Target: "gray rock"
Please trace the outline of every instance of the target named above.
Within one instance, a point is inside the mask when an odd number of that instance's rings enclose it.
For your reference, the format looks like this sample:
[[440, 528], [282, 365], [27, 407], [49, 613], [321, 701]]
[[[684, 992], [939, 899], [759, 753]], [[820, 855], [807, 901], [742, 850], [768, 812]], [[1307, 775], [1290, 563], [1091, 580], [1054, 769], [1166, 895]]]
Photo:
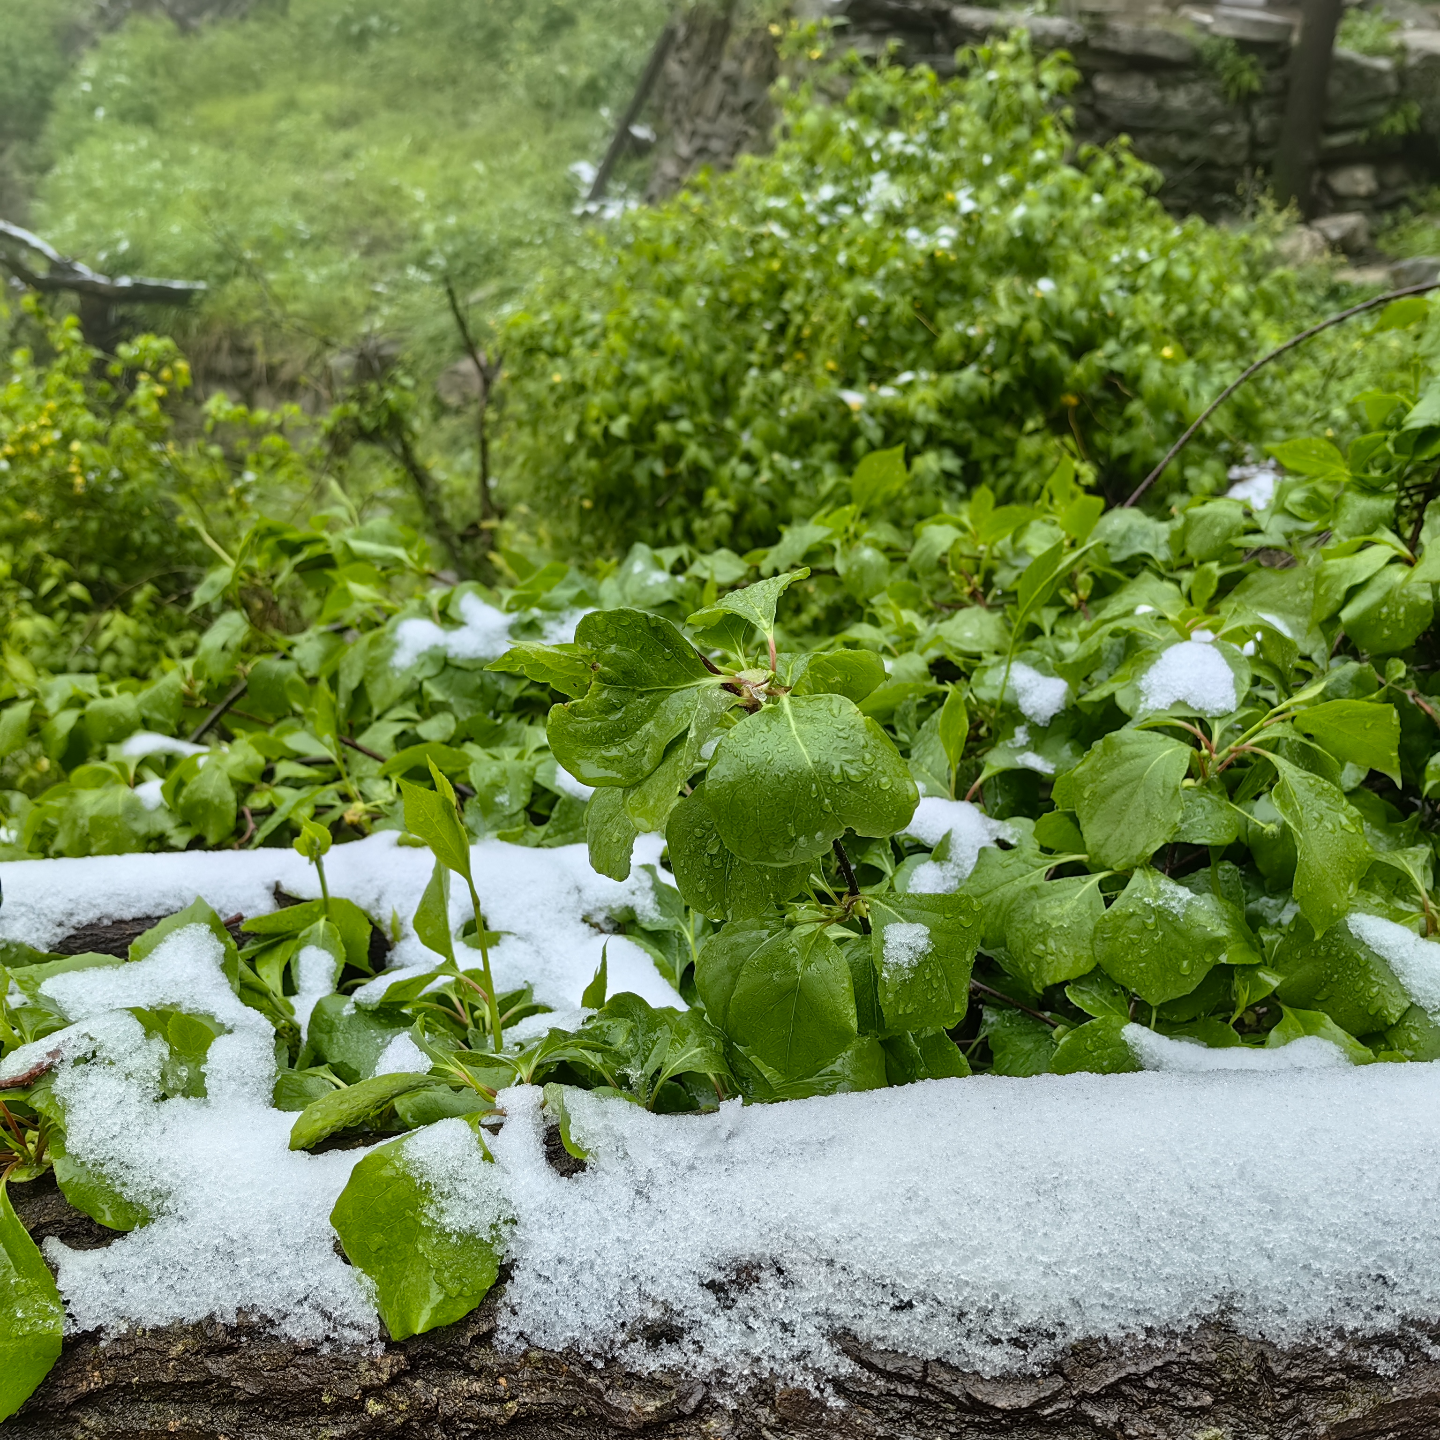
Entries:
[[1229, 5], [1217, 5], [1214, 11], [1210, 32], [1217, 37], [1268, 44], [1289, 46], [1295, 30], [1295, 22], [1283, 15], [1261, 10]]
[[1432, 256], [1424, 256], [1402, 260], [1392, 265], [1389, 270], [1389, 282], [1396, 288], [1404, 288], [1409, 286], [1433, 284], [1440, 280], [1440, 257]]
[[1332, 194], [1341, 199], [1367, 199], [1377, 194], [1380, 188], [1375, 166], [1366, 162], [1333, 166], [1327, 169], [1324, 174], [1325, 181]]
[[1327, 243], [1347, 254], [1351, 255], [1364, 251], [1370, 245], [1370, 227], [1368, 217], [1360, 212], [1344, 212], [1318, 218], [1311, 222], [1311, 227], [1324, 238]]
[[1301, 225], [1287, 230], [1276, 241], [1276, 254], [1284, 265], [1296, 267], [1324, 260], [1329, 254], [1328, 242], [1318, 229], [1311, 226]]
[[1338, 47], [1334, 52], [1327, 87], [1326, 127], [1331, 129], [1362, 128], [1376, 124], [1393, 105], [1400, 93], [1399, 75], [1394, 61], [1386, 57], [1364, 55]]
[[1093, 79], [1096, 109], [1100, 116], [1121, 130], [1141, 129], [1173, 131], [1184, 134], [1204, 134], [1223, 123], [1233, 120], [1233, 112], [1214, 83], [1208, 80], [1184, 80], [1163, 84], [1153, 75], [1133, 71], [1097, 73]]
[[972, 6], [953, 5], [947, 7], [948, 34], [955, 45], [979, 43], [995, 32], [1004, 33], [1018, 26], [1027, 30], [1035, 47], [1044, 50], [1075, 47], [1085, 40], [1085, 30], [1079, 23], [1061, 16], [1044, 16]]
[[1199, 59], [1197, 47], [1184, 35], [1168, 29], [1122, 21], [1108, 21], [1095, 28], [1088, 37], [1088, 45], [1093, 50], [1130, 59], [1182, 66], [1194, 65]]

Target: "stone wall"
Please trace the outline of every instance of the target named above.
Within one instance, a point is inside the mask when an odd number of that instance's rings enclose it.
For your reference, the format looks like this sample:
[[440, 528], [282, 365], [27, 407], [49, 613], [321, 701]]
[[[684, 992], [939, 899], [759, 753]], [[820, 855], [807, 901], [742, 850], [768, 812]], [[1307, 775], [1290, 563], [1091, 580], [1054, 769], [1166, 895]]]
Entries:
[[[803, 18], [828, 18], [846, 43], [869, 55], [894, 47], [900, 59], [952, 73], [955, 51], [1019, 24], [1039, 49], [1069, 51], [1084, 77], [1072, 97], [1079, 140], [1095, 142], [1130, 135], [1137, 154], [1163, 171], [1162, 199], [1174, 209], [1216, 216], [1240, 210], [1265, 186], [1279, 131], [1297, 10], [1260, 4], [1168, 4], [1163, 0], [1072, 0], [1066, 15], [1031, 15], [930, 0], [797, 0], [794, 11]], [[1440, 10], [1393, 0], [1405, 6], [1393, 58], [1335, 50], [1317, 196], [1319, 216], [1367, 214], [1393, 205], [1417, 187], [1440, 180]], [[670, 192], [699, 163], [728, 164], [738, 152], [762, 143], [768, 113], [756, 96], [779, 67], [764, 29], [744, 20], [743, 5], [696, 6], [704, 18], [703, 44], [676, 45], [662, 87], [662, 154], [651, 197]], [[1226, 51], [1232, 73], [1238, 59], [1255, 87], [1246, 95], [1226, 94]], [[1361, 248], [1363, 226], [1351, 221], [1334, 227], [1347, 248]], [[1409, 133], [1385, 134], [1404, 120]]]

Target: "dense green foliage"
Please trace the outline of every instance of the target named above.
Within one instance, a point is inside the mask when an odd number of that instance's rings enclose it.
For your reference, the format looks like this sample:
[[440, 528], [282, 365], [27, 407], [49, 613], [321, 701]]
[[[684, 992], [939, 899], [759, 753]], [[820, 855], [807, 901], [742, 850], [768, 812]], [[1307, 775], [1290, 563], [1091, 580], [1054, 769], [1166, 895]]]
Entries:
[[595, 157], [608, 134], [603, 109], [622, 104], [666, 11], [660, 0], [544, 0], [293, 0], [286, 6], [261, 5], [245, 20], [211, 23], [188, 35], [161, 17], [137, 17], [90, 49], [59, 95], [47, 142], [53, 161], [37, 196], [36, 219], [55, 244], [102, 267], [207, 280], [216, 288], [201, 317], [202, 328], [258, 329], [272, 360], [310, 351], [318, 336], [343, 345], [366, 330], [448, 324], [436, 280], [449, 273], [464, 291], [484, 286], [492, 305], [575, 229], [570, 163]]
[[[746, 550], [836, 494], [864, 452], [904, 443], [914, 458], [915, 478], [898, 517], [913, 523], [983, 478], [1004, 498], [1034, 495], [1054, 463], [1054, 439], [1062, 437], [1100, 470], [1106, 493], [1123, 496], [1235, 365], [1288, 333], [1300, 308], [1292, 277], [1272, 269], [1266, 239], [1173, 220], [1147, 192], [1153, 177], [1121, 147], [1065, 159], [1072, 140], [1057, 102], [1076, 77], [1060, 56], [1039, 61], [1013, 43], [972, 57], [952, 82], [922, 70], [845, 66], [842, 104], [814, 104], [826, 74], [795, 89], [778, 148], [656, 210], [637, 211], [596, 239], [583, 285], [569, 268], [531, 297], [508, 331], [513, 407], [505, 476], [547, 532], [568, 545], [694, 542]], [[1265, 430], [1284, 388], [1278, 376], [1253, 386], [1227, 418], [1233, 441]], [[1213, 488], [1233, 443], [1186, 458], [1193, 488]]]

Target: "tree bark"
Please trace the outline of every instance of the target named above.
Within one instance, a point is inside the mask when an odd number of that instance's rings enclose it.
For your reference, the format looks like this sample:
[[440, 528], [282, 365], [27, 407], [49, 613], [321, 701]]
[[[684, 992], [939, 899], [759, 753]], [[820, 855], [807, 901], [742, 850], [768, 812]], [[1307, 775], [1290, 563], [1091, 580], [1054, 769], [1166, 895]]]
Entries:
[[1343, 0], [1303, 0], [1301, 32], [1290, 59], [1286, 104], [1275, 161], [1274, 188], [1277, 201], [1283, 205], [1294, 202], [1306, 219], [1315, 212], [1314, 179], [1326, 106], [1328, 79], [1335, 39], [1343, 8]]
[[[1033, 1375], [997, 1379], [840, 1339], [854, 1369], [833, 1381], [827, 1399], [772, 1379], [728, 1391], [676, 1372], [643, 1375], [542, 1349], [503, 1352], [494, 1341], [503, 1285], [475, 1313], [455, 1325], [399, 1343], [330, 1348], [279, 1340], [253, 1324], [173, 1326], [105, 1341], [94, 1335], [72, 1337], [49, 1378], [4, 1428], [5, 1440], [146, 1440], [176, 1434], [191, 1440], [462, 1440], [503, 1430], [517, 1440], [604, 1440], [642, 1433], [660, 1440], [926, 1440], [936, 1436], [1028, 1440], [1430, 1440], [1440, 1432], [1440, 1327], [1358, 1340], [1335, 1335], [1289, 1349], [1245, 1338], [1221, 1323], [1126, 1344], [1082, 1343]], [[17, 1212], [36, 1239], [53, 1234], [74, 1248], [93, 1248], [116, 1238], [70, 1208], [48, 1180], [13, 1188]]]

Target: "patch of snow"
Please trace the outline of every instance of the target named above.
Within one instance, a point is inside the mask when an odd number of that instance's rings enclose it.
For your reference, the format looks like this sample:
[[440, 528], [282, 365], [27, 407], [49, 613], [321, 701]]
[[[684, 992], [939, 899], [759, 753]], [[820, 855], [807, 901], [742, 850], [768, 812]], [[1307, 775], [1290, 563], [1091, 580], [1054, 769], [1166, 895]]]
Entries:
[[331, 953], [320, 946], [309, 945], [302, 948], [296, 958], [297, 992], [291, 999], [296, 1021], [300, 1031], [302, 1042], [308, 1037], [308, 1025], [314, 1009], [320, 1000], [334, 991], [340, 968]]
[[134, 786], [134, 793], [147, 811], [154, 811], [164, 806], [163, 789], [164, 781], [157, 779], [150, 779]]
[[1042, 726], [1048, 725], [1069, 701], [1069, 685], [1063, 678], [1044, 675], [1026, 663], [1017, 661], [1011, 666], [1008, 689], [1013, 693], [1017, 704], [1028, 720]]
[[[516, 1224], [497, 1339], [507, 1347], [569, 1348], [647, 1370], [676, 1367], [730, 1384], [770, 1375], [796, 1384], [849, 1369], [835, 1336], [991, 1374], [1033, 1369], [1082, 1336], [1120, 1339], [1224, 1316], [1244, 1333], [1284, 1344], [1340, 1327], [1368, 1334], [1433, 1317], [1440, 1305], [1440, 1235], [1433, 1223], [1433, 1198], [1440, 1179], [1440, 1067], [1425, 1064], [1308, 1068], [1326, 1052], [1294, 1041], [1287, 1068], [1200, 1073], [945, 1080], [770, 1106], [728, 1103], [716, 1114], [675, 1119], [574, 1091], [567, 1096], [574, 1138], [591, 1154], [586, 1172], [564, 1180], [545, 1161], [539, 1092], [515, 1088], [498, 1097], [507, 1122], [491, 1148]], [[643, 1321], [660, 1314], [678, 1336], [653, 1348]], [[730, 1279], [724, 1306], [712, 1287]]]
[[[151, 1222], [98, 1250], [72, 1250], [53, 1237], [44, 1243], [65, 1300], [69, 1329], [116, 1333], [129, 1327], [259, 1317], [288, 1337], [304, 1340], [367, 1340], [378, 1333], [369, 1283], [336, 1254], [328, 1215], [362, 1150], [314, 1156], [288, 1150], [293, 1117], [270, 1108], [274, 1061], [271, 1025], [237, 1000], [221, 968], [223, 948], [207, 927], [195, 924], [173, 933], [145, 961], [53, 977], [41, 988], [76, 1024], [39, 1044], [63, 1055], [53, 1091], [65, 1108], [68, 1149], [152, 1212]], [[160, 1099], [159, 1080], [165, 1047], [120, 1006], [174, 1005], [211, 1016], [232, 1028], [212, 1043], [206, 1065], [207, 1099]]]
[[[424, 655], [438, 649], [454, 660], [495, 660], [512, 645], [511, 628], [527, 617], [500, 611], [471, 592], [463, 595], [457, 603], [462, 624], [457, 628], [447, 630], [429, 619], [414, 617], [400, 621], [395, 628], [392, 667], [399, 672], [408, 669]], [[573, 610], [548, 618], [543, 622], [541, 639], [547, 645], [573, 642], [575, 627], [585, 611]]]
[[1297, 638], [1294, 634], [1289, 624], [1282, 618], [1272, 613], [1260, 611], [1258, 616], [1285, 637], [1293, 640]]
[[407, 1032], [394, 1037], [376, 1060], [374, 1074], [378, 1076], [404, 1073], [425, 1074], [430, 1071], [432, 1062], [419, 1048]]
[[[593, 795], [594, 789], [575, 778], [557, 762], [555, 766], [555, 784], [562, 792], [578, 799], [588, 801]], [[712, 753], [719, 739], [707, 743]]]
[[993, 820], [970, 802], [929, 796], [921, 798], [903, 835], [935, 848], [946, 835], [950, 837], [948, 858], [943, 861], [927, 860], [915, 868], [910, 880], [910, 890], [915, 893], [945, 894], [954, 892], [971, 874], [982, 849], [1000, 840], [1013, 841], [1016, 833], [1006, 822]]
[[1233, 482], [1226, 492], [1227, 497], [1237, 499], [1249, 504], [1254, 510], [1265, 510], [1273, 501], [1275, 488], [1280, 477], [1274, 461], [1267, 461], [1259, 464], [1232, 466], [1228, 472], [1228, 478]]
[[1303, 1036], [1274, 1049], [1239, 1046], [1210, 1048], [1199, 1041], [1182, 1037], [1166, 1037], [1133, 1022], [1124, 1028], [1122, 1035], [1135, 1058], [1146, 1070], [1194, 1074], [1228, 1071], [1285, 1071], [1348, 1068], [1352, 1063], [1342, 1050], [1332, 1042], [1316, 1036]]
[[128, 736], [121, 744], [119, 752], [122, 757], [128, 759], [142, 759], [155, 755], [172, 755], [184, 757], [207, 754], [210, 747], [143, 730]]
[[1022, 767], [1044, 775], [1053, 775], [1056, 771], [1055, 764], [1032, 750], [1027, 750], [1017, 754], [1016, 759]]
[[1146, 711], [1164, 710], [1180, 702], [1207, 717], [1226, 715], [1237, 709], [1238, 700], [1235, 674], [1210, 639], [1197, 638], [1204, 632], [1197, 632], [1196, 637], [1176, 643], [1165, 650], [1145, 673], [1140, 682], [1141, 703]]
[[898, 977], [908, 975], [914, 968], [933, 948], [929, 929], [925, 924], [908, 922], [896, 922], [885, 927], [883, 935], [883, 964], [886, 971]]
[[1401, 924], [1376, 916], [1357, 913], [1349, 916], [1346, 922], [1353, 935], [1367, 945], [1387, 962], [1412, 1002], [1440, 1022], [1440, 943], [1421, 938]]
[[[473, 846], [472, 864], [488, 926], [504, 935], [491, 952], [498, 985], [508, 989], [532, 982], [537, 1000], [557, 1007], [576, 1005], [599, 966], [602, 949], [608, 940], [610, 991], [632, 990], [654, 1005], [685, 1005], [642, 947], [626, 937], [606, 934], [585, 920], [628, 909], [657, 920], [647, 865], [669, 884], [659, 862], [664, 838], [650, 835], [636, 840], [631, 878], [622, 884], [593, 871], [584, 844], [541, 850], [489, 839]], [[321, 898], [315, 870], [289, 847], [237, 852], [192, 852], [10, 862], [3, 865], [4, 906], [0, 910], [0, 936], [46, 949], [83, 924], [176, 912], [200, 896], [223, 916], [268, 914], [276, 908], [275, 886], [302, 899]], [[433, 871], [429, 850], [400, 844], [394, 831], [333, 847], [325, 861], [331, 893], [354, 901], [387, 931], [394, 916], [401, 932], [387, 971], [356, 994], [384, 987], [405, 973], [434, 968], [438, 961], [415, 937], [410, 921]], [[466, 887], [456, 883], [451, 889], [450, 916], [455, 936], [471, 917]]]

